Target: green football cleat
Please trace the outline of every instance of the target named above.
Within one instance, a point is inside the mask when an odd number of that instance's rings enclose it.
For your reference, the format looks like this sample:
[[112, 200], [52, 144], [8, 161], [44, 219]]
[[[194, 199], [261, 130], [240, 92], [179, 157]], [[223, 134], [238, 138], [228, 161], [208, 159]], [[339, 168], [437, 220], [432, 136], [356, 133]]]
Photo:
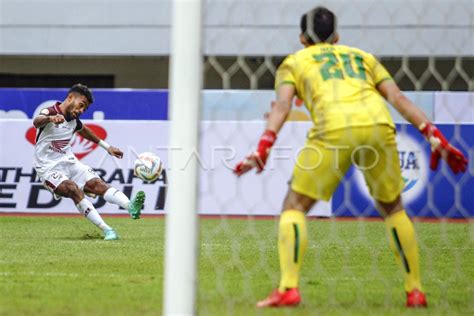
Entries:
[[104, 231], [105, 236], [104, 239], [105, 241], [118, 240], [119, 238], [116, 232], [112, 229]]
[[139, 191], [136, 195], [130, 202], [128, 207], [128, 211], [132, 219], [139, 219], [141, 214], [141, 211], [143, 207], [145, 200], [145, 194], [143, 191]]

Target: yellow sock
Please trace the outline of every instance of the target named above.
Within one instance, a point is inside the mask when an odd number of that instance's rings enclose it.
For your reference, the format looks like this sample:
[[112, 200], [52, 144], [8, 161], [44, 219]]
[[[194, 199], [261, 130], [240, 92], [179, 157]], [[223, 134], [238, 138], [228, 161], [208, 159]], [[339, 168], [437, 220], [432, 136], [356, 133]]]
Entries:
[[279, 236], [278, 245], [281, 275], [281, 279], [279, 289], [282, 293], [287, 288], [293, 288], [298, 287], [299, 277], [299, 273], [307, 245], [307, 235], [305, 214], [301, 211], [295, 210], [285, 210], [280, 217], [279, 228]]
[[411, 221], [404, 210], [402, 210], [387, 217], [385, 220], [387, 231], [390, 241], [390, 245], [396, 256], [397, 260], [402, 267], [405, 274], [404, 286], [406, 291], [409, 292], [416, 288], [421, 291], [421, 287], [419, 267], [419, 259], [418, 248], [414, 228]]

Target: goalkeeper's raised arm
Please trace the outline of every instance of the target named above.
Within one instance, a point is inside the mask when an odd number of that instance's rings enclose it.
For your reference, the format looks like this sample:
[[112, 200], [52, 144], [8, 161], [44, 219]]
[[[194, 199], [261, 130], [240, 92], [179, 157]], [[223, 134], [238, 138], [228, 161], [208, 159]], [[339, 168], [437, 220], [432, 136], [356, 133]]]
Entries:
[[286, 120], [290, 112], [293, 98], [295, 95], [295, 88], [293, 84], [288, 83], [280, 85], [277, 90], [277, 100], [271, 103], [271, 110], [267, 122], [266, 130], [261, 137], [256, 151], [252, 153], [235, 166], [234, 172], [239, 176], [247, 172], [255, 167], [259, 173], [263, 170], [270, 152], [271, 148], [276, 140], [278, 132], [279, 132]]
[[408, 99], [400, 90], [397, 84], [391, 80], [386, 80], [379, 84], [377, 88], [379, 92], [388, 102], [392, 104], [397, 111], [410, 123], [420, 130], [420, 131], [431, 145], [432, 154], [431, 156], [430, 167], [432, 170], [436, 170], [441, 158], [447, 163], [454, 173], [463, 172], [466, 170], [468, 161], [461, 151], [450, 144], [441, 132], [426, 116], [423, 112]]

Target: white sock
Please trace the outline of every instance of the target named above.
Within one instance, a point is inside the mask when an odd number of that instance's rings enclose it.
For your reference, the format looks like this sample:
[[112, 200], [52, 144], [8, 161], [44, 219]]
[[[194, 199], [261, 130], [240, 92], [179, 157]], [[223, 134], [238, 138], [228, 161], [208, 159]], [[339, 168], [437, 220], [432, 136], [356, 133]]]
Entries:
[[112, 229], [111, 227], [106, 224], [91, 202], [87, 199], [85, 198], [79, 202], [76, 206], [79, 211], [91, 222], [97, 226], [104, 231]]
[[128, 197], [122, 192], [112, 187], [110, 187], [105, 193], [103, 197], [107, 202], [118, 205], [124, 209], [128, 209], [128, 208], [130, 201]]

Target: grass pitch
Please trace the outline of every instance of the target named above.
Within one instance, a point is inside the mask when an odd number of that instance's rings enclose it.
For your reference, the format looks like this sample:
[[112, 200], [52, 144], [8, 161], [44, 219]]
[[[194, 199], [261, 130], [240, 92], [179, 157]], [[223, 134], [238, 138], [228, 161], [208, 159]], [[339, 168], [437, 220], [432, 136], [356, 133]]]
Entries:
[[[402, 275], [388, 247], [383, 223], [356, 221], [349, 222], [312, 220], [308, 222], [309, 243], [302, 271], [301, 286], [303, 302], [299, 308], [272, 310], [256, 310], [255, 301], [263, 298], [278, 284], [279, 272], [276, 244], [278, 220], [202, 219], [200, 229], [201, 233], [197, 308], [200, 315], [413, 315], [474, 314], [474, 229], [472, 224], [416, 223], [421, 253], [423, 283], [428, 296], [429, 309], [413, 311], [404, 309], [405, 296], [403, 292]], [[83, 218], [41, 217], [0, 217], [0, 315], [159, 315], [162, 311], [164, 223], [163, 218], [147, 218], [136, 221], [123, 218], [106, 218], [107, 222], [119, 231], [121, 240], [117, 242], [104, 242], [99, 231]]]

